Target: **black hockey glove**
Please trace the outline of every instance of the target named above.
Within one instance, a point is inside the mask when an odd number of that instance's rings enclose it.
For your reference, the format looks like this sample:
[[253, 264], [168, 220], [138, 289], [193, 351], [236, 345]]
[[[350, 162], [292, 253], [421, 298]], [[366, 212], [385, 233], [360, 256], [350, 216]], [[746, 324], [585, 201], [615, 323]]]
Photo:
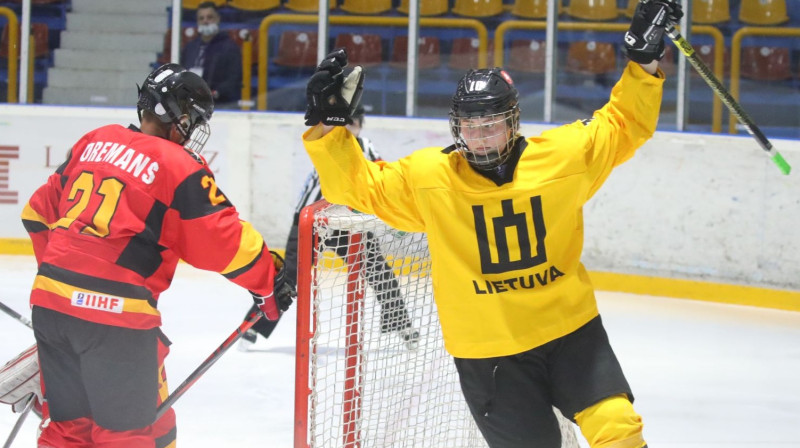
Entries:
[[624, 37], [626, 53], [632, 61], [642, 64], [647, 64], [655, 60], [661, 60], [665, 51], [664, 35], [667, 26], [677, 24], [683, 15], [682, 8], [678, 0], [641, 0], [637, 6], [630, 26]]
[[277, 273], [274, 278], [273, 283], [273, 295], [265, 297], [251, 292], [255, 304], [267, 319], [274, 321], [278, 320], [281, 314], [287, 311], [293, 302], [297, 294], [293, 282], [286, 278], [285, 270], [283, 269], [284, 261], [282, 257], [275, 252], [270, 251]]
[[285, 272], [282, 268], [276, 276], [274, 280], [273, 288], [276, 304], [281, 313], [286, 312], [292, 304], [297, 295], [295, 288], [292, 283], [286, 277]]
[[353, 123], [352, 116], [361, 99], [364, 80], [364, 74], [361, 66], [356, 66], [345, 78], [343, 69], [347, 64], [347, 57], [346, 52], [342, 47], [328, 54], [319, 65], [307, 84], [307, 108], [305, 116], [305, 125], [312, 126], [321, 122], [326, 125], [341, 126]]

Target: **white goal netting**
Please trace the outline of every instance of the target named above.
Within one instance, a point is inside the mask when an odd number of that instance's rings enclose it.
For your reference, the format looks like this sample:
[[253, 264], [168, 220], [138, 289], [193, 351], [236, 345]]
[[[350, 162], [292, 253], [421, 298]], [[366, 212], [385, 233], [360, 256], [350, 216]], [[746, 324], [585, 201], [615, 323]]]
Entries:
[[[486, 447], [463, 398], [453, 360], [445, 351], [431, 287], [429, 254], [425, 234], [397, 232], [373, 216], [355, 213], [344, 207], [318, 203], [307, 209], [301, 222], [298, 297], [298, 362], [296, 392], [296, 424], [295, 447]], [[556, 412], [562, 425], [563, 447], [578, 448], [572, 424]]]

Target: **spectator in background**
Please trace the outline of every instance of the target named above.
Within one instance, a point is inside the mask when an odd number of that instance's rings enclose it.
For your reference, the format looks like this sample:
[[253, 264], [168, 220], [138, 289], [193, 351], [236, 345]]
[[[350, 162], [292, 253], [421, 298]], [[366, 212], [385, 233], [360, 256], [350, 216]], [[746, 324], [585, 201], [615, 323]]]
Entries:
[[181, 64], [185, 67], [201, 76], [211, 88], [216, 109], [231, 108], [238, 108], [238, 102], [241, 96], [242, 78], [242, 59], [240, 47], [225, 33], [220, 33], [220, 15], [216, 5], [212, 1], [200, 3], [197, 9], [197, 28], [200, 38], [190, 42], [185, 46], [181, 59]]

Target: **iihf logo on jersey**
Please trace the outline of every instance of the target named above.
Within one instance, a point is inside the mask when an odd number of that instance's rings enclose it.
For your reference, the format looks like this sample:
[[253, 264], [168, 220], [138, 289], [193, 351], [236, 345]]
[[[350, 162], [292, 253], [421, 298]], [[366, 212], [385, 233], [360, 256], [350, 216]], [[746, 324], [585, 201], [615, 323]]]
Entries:
[[72, 293], [71, 304], [73, 306], [92, 309], [109, 312], [118, 313], [122, 313], [124, 306], [124, 299], [119, 297], [103, 295], [95, 293], [76, 291]]
[[[500, 279], [488, 279], [472, 280], [476, 294], [490, 294], [519, 289], [530, 289], [536, 286], [546, 286], [565, 274], [553, 265], [543, 267], [535, 273], [529, 269], [548, 262], [545, 244], [546, 231], [541, 196], [530, 197], [530, 208], [524, 205], [525, 210], [515, 210], [513, 201], [509, 199], [500, 201], [500, 216], [488, 216], [481, 204], [472, 207], [482, 274], [501, 274], [513, 271], [527, 270], [523, 275]], [[508, 242], [509, 235], [516, 235], [516, 242]], [[488, 222], [491, 222], [492, 233], [490, 236]]]

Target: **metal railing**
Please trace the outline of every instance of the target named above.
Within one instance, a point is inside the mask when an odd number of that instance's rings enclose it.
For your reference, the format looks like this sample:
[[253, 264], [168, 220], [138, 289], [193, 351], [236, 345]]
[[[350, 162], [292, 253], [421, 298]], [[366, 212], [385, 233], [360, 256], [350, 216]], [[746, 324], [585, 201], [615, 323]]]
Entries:
[[[731, 61], [730, 88], [731, 96], [739, 102], [740, 93], [741, 63], [742, 39], [748, 36], [783, 37], [800, 37], [800, 28], [762, 27], [743, 27], [736, 31], [732, 37], [731, 50]], [[735, 117], [731, 115], [729, 123], [729, 133], [733, 134], [737, 133], [736, 128], [737, 121]]]
[[[315, 24], [319, 21], [317, 15], [281, 14], [272, 14], [263, 19], [259, 28], [258, 51], [258, 79], [257, 110], [267, 110], [268, 62], [268, 33], [271, 26], [276, 23]], [[487, 51], [488, 33], [484, 24], [476, 19], [454, 18], [438, 18], [422, 17], [419, 22], [420, 27], [451, 28], [461, 28], [474, 29], [477, 35], [478, 41], [479, 67], [485, 67], [487, 62]], [[329, 20], [331, 25], [395, 26], [408, 26], [409, 21], [408, 17], [341, 16], [330, 16]]]
[[18, 98], [17, 94], [18, 88], [18, 66], [19, 44], [19, 22], [15, 13], [10, 9], [6, 7], [0, 7], [0, 15], [7, 17], [7, 23], [9, 39], [8, 44], [8, 72], [7, 103], [18, 103]]
[[[517, 29], [530, 30], [544, 30], [547, 22], [541, 21], [528, 21], [513, 20], [504, 22], [498, 26], [495, 32], [494, 49], [494, 66], [504, 67], [504, 45], [506, 32]], [[630, 25], [625, 23], [569, 22], [557, 22], [558, 31], [590, 31], [623, 33], [628, 30]], [[720, 79], [724, 76], [723, 57], [724, 37], [716, 27], [700, 25], [693, 25], [691, 29], [693, 34], [708, 34], [714, 39], [714, 63], [713, 69], [716, 76]], [[722, 130], [722, 102], [716, 95], [713, 100], [712, 113], [712, 132], [719, 134]]]
[[252, 105], [252, 50], [253, 40], [251, 35], [248, 35], [242, 44], [242, 57], [243, 75], [240, 106], [241, 110], [250, 110]]

